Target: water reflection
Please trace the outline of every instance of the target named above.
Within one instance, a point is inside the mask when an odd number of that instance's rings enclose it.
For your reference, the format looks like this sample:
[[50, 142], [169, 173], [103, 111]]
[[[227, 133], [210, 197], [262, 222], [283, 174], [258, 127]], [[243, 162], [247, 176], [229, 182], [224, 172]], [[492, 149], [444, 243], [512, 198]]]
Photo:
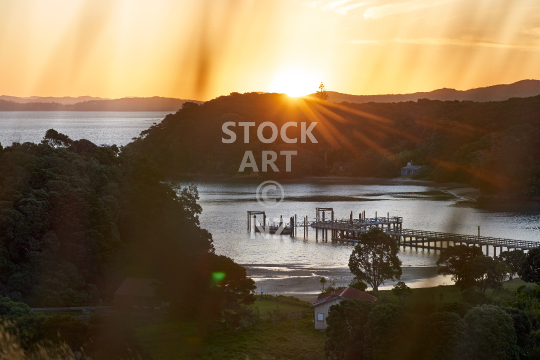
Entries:
[[[540, 212], [491, 212], [471, 207], [454, 206], [465, 199], [461, 196], [455, 195], [453, 190], [460, 187], [441, 187], [422, 185], [392, 184], [336, 184], [314, 183], [284, 183], [286, 198], [279, 206], [265, 211], [268, 218], [278, 218], [281, 214], [285, 220], [297, 214], [299, 221], [306, 215], [314, 221], [316, 207], [333, 207], [336, 218], [349, 218], [351, 210], [356, 218], [363, 210], [367, 216], [387, 216], [403, 216], [403, 228], [475, 235], [481, 225], [481, 235], [522, 240], [538, 241], [540, 232]], [[251, 264], [275, 266], [294, 265], [306, 267], [328, 268], [333, 267], [346, 268], [352, 247], [348, 245], [340, 245], [315, 241], [315, 231], [309, 227], [307, 240], [303, 240], [303, 229], [299, 229], [296, 238], [285, 236], [267, 236], [247, 233], [247, 210], [265, 210], [256, 202], [255, 193], [258, 184], [198, 182], [202, 208], [201, 225], [212, 233], [216, 252], [230, 257], [240, 264]], [[402, 247], [399, 255], [404, 267], [432, 267], [436, 265], [438, 251], [406, 248]], [[450, 280], [437, 276], [436, 272], [427, 276], [419, 274], [416, 280], [441, 284]]]

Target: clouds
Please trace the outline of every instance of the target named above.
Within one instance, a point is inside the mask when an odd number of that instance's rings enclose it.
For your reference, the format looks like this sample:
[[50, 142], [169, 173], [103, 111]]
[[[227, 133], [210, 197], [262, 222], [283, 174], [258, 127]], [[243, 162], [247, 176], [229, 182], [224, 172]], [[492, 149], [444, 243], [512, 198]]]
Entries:
[[525, 35], [533, 37], [540, 37], [540, 27], [534, 27], [536, 28], [525, 29], [521, 32]]
[[441, 5], [449, 2], [453, 0], [412, 0], [414, 1], [402, 2], [396, 2], [383, 5], [379, 6], [374, 6], [369, 8], [364, 11], [364, 18], [369, 19], [378, 19], [387, 16], [399, 14], [409, 12], [416, 11]]
[[[469, 37], [456, 39], [448, 38], [440, 38], [427, 37], [423, 38], [395, 38], [388, 40], [371, 40], [357, 39], [348, 41], [349, 44], [370, 45], [380, 45], [394, 43], [402, 43], [418, 45], [452, 46], [473, 47], [481, 47], [494, 48], [511, 49], [533, 51], [540, 51], [540, 44], [514, 44], [471, 38]], [[538, 30], [540, 34], [540, 29], [531, 29], [534, 30]]]
[[341, 0], [325, 1], [319, 0], [305, 3], [302, 5], [308, 6], [313, 8], [317, 8], [324, 11], [333, 11], [338, 13], [342, 15], [346, 15], [351, 10], [367, 5], [377, 2], [374, 0], [370, 0], [359, 2], [356, 0]]
[[452, 1], [454, 0], [423, 0], [401, 1], [390, 0], [391, 2], [387, 0], [365, 0], [360, 2], [357, 0], [315, 0], [317, 1], [305, 2], [303, 5], [319, 9], [325, 11], [333, 11], [343, 15], [347, 15], [349, 11], [362, 7], [372, 5], [365, 9], [363, 13], [364, 18], [369, 19], [377, 19], [392, 15], [420, 10], [441, 5]]

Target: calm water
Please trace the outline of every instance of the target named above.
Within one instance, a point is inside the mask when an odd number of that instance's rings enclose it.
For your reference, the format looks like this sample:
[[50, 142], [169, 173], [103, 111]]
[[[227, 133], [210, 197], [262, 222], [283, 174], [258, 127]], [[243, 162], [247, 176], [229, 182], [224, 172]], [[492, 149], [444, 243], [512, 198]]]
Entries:
[[149, 128], [154, 122], [158, 123], [169, 113], [167, 112], [53, 112], [32, 111], [10, 112], [0, 112], [0, 142], [4, 147], [14, 142], [32, 142], [37, 143], [41, 141], [47, 130], [52, 128], [76, 140], [84, 138], [99, 145], [104, 144], [110, 145], [115, 144], [119, 146], [127, 144], [142, 131]]
[[[276, 207], [266, 210], [267, 217], [272, 218], [281, 215], [286, 219], [297, 214], [299, 219], [306, 215], [313, 221], [316, 207], [333, 207], [337, 218], [348, 218], [352, 210], [356, 217], [362, 211], [366, 211], [366, 216], [374, 217], [376, 210], [379, 216], [403, 216], [403, 228], [470, 234], [477, 234], [477, 226], [481, 225], [481, 235], [533, 241], [540, 241], [540, 211], [519, 212], [490, 212], [468, 207], [454, 206], [462, 199], [443, 190], [428, 186], [404, 185], [332, 185], [316, 183], [283, 183], [286, 199]], [[285, 236], [272, 236], [266, 238], [261, 234], [247, 234], [247, 210], [265, 210], [256, 202], [255, 192], [258, 184], [210, 183], [197, 183], [203, 209], [201, 225], [212, 233], [216, 252], [230, 257], [242, 264], [296, 264], [308, 266], [347, 266], [352, 246], [316, 242], [314, 229], [310, 229], [308, 241], [303, 241], [303, 232], [300, 228], [296, 239]], [[438, 256], [433, 252], [406, 250], [399, 253], [404, 266], [426, 267], [435, 265]], [[342, 197], [334, 201], [337, 196]]]
[[[274, 269], [278, 267], [284, 269], [288, 266], [338, 268], [346, 268], [352, 246], [316, 242], [314, 230], [310, 228], [308, 240], [304, 240], [301, 228], [297, 239], [286, 236], [270, 236], [266, 238], [260, 234], [248, 234], [246, 228], [246, 211], [251, 210], [265, 210], [269, 219], [283, 215], [285, 220], [296, 214], [300, 220], [305, 214], [313, 221], [316, 207], [333, 207], [337, 218], [348, 218], [352, 210], [355, 216], [365, 210], [367, 217], [374, 217], [376, 210], [379, 216], [401, 216], [404, 220], [403, 228], [471, 234], [477, 234], [477, 226], [481, 226], [481, 235], [524, 240], [540, 241], [540, 210], [516, 212], [490, 212], [468, 207], [455, 206], [464, 199], [452, 195], [452, 189], [443, 189], [434, 187], [402, 184], [392, 185], [368, 184], [283, 183], [286, 199], [273, 209], [263, 209], [256, 200], [255, 194], [258, 183], [249, 184], [200, 182], [196, 184], [199, 190], [203, 209], [201, 225], [212, 233], [216, 252], [230, 257], [240, 264], [256, 264], [263, 270], [265, 264]], [[110, 144], [125, 145], [141, 132], [166, 116], [167, 112], [0, 112], [0, 143], [5, 146], [15, 142], [40, 142], [47, 130], [52, 128], [75, 139], [85, 138], [97, 144]], [[438, 255], [434, 252], [401, 249], [400, 256], [404, 267], [418, 267], [427, 269], [435, 265]], [[441, 283], [450, 279], [425, 275]]]

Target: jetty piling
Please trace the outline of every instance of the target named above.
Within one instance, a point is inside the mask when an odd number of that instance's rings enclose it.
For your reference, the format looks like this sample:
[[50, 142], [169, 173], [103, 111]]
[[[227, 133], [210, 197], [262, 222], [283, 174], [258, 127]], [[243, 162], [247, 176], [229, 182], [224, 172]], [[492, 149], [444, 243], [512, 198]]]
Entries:
[[[358, 219], [354, 218], [352, 210], [348, 219], [334, 219], [334, 208], [316, 208], [315, 220], [310, 222], [308, 216], [304, 216], [302, 223], [298, 223], [298, 215], [290, 216], [288, 225], [284, 223], [282, 214], [279, 219], [279, 227], [275, 222], [271, 224], [267, 221], [265, 211], [247, 211], [247, 228], [249, 232], [263, 232], [273, 234], [289, 235], [293, 238], [297, 236], [297, 227], [303, 227], [303, 238], [308, 240], [309, 226], [315, 229], [315, 241], [319, 242], [319, 230], [322, 242], [328, 242], [330, 233], [330, 241], [337, 244], [346, 244], [353, 245], [359, 242], [361, 234], [367, 232], [374, 227], [378, 227], [396, 240], [400, 246], [414, 248], [417, 252], [418, 249], [437, 250], [457, 245], [478, 246], [486, 255], [490, 257], [490, 248], [493, 248], [493, 256], [497, 257], [497, 247], [501, 253], [504, 247], [507, 250], [514, 250], [518, 249], [526, 251], [540, 246], [540, 242], [480, 236], [480, 226], [478, 226], [478, 235], [468, 235], [410, 229], [403, 229], [403, 218], [398, 216], [391, 216], [388, 211], [386, 217], [378, 217], [377, 211], [374, 218], [366, 217], [365, 210], [359, 213]], [[263, 217], [262, 226], [257, 226], [257, 216]]]

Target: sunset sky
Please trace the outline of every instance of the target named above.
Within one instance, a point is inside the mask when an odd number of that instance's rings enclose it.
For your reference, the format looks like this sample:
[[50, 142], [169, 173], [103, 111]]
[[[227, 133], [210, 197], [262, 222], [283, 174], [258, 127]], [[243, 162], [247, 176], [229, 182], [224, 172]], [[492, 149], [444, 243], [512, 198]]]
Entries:
[[162, 96], [206, 100], [232, 92], [266, 91], [301, 95], [316, 91], [321, 80], [329, 90], [353, 94], [378, 94], [428, 91], [444, 87], [463, 89], [513, 82], [524, 79], [540, 79], [540, 0], [202, 0], [190, 1], [174, 0], [0, 0], [0, 95], [27, 96], [77, 96], [86, 95], [115, 98], [129, 96]]

